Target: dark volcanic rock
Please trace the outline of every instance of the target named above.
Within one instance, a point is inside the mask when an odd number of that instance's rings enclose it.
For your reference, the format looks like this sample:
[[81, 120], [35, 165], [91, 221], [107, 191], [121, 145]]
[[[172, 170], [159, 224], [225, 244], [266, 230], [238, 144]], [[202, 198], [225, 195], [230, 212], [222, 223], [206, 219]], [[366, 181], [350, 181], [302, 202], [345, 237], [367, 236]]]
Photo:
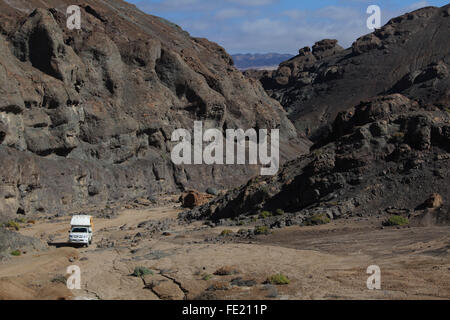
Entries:
[[[212, 186], [224, 188], [240, 184], [257, 173], [257, 168], [248, 166], [194, 166], [174, 166], [170, 159], [170, 152], [174, 144], [170, 141], [172, 131], [177, 128], [192, 129], [194, 120], [203, 120], [205, 127], [228, 128], [281, 128], [281, 157], [285, 160], [308, 151], [308, 140], [297, 135], [295, 128], [278, 102], [268, 97], [259, 83], [245, 78], [232, 64], [232, 59], [220, 46], [205, 39], [193, 38], [178, 26], [163, 19], [145, 14], [132, 5], [120, 0], [106, 1], [12, 1], [0, 0], [0, 92], [0, 157], [2, 164], [0, 192], [0, 221], [14, 217], [20, 208], [26, 214], [41, 212], [52, 214], [79, 210], [84, 206], [101, 208], [107, 203], [132, 200], [158, 192], [171, 192], [191, 187], [203, 190]], [[82, 7], [82, 30], [69, 30], [66, 26], [66, 8], [77, 3]]]
[[270, 95], [279, 101], [288, 112], [291, 120], [300, 131], [308, 135], [315, 141], [319, 140], [323, 133], [329, 132], [329, 124], [339, 112], [345, 110], [350, 106], [356, 105], [362, 100], [383, 94], [400, 93], [425, 105], [448, 105], [450, 93], [450, 79], [449, 75], [450, 65], [450, 43], [448, 39], [450, 23], [449, 4], [441, 8], [428, 7], [394, 18], [381, 28], [356, 40], [351, 48], [344, 50], [336, 44], [335, 40], [328, 39], [317, 42], [311, 49], [307, 47], [300, 50], [297, 56], [280, 64], [278, 70], [273, 72], [248, 72], [249, 77], [258, 78]]
[[[332, 130], [328, 137], [314, 145], [310, 154], [302, 156], [286, 164], [277, 176], [266, 178], [259, 177], [251, 180], [241, 188], [233, 190], [203, 206], [181, 214], [181, 218], [219, 220], [244, 215], [253, 215], [264, 210], [274, 212], [282, 208], [287, 214], [265, 220], [273, 227], [285, 225], [292, 216], [306, 217], [316, 214], [325, 214], [331, 219], [357, 215], [372, 215], [386, 208], [401, 208], [402, 213], [412, 212], [426, 200], [426, 207], [443, 206], [440, 211], [444, 216], [441, 221], [449, 221], [450, 211], [446, 199], [450, 199], [450, 186], [446, 182], [450, 177], [450, 158], [448, 154], [449, 141], [442, 139], [441, 132], [447, 132], [449, 126], [450, 114], [438, 109], [428, 111], [420, 107], [418, 103], [398, 94], [377, 97], [339, 114], [332, 126]], [[435, 194], [431, 200], [426, 199], [429, 194]], [[437, 169], [440, 173], [438, 178], [435, 173]]]

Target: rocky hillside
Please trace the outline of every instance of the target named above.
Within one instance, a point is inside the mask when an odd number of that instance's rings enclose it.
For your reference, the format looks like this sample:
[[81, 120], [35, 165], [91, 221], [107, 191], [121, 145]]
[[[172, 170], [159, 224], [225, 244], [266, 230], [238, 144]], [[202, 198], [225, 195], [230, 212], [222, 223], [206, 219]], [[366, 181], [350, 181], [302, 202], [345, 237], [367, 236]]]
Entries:
[[249, 73], [250, 76], [259, 78], [270, 95], [278, 100], [289, 113], [289, 117], [300, 131], [317, 140], [324, 131], [329, 133], [331, 123], [339, 112], [357, 104], [362, 100], [382, 94], [401, 93], [410, 98], [416, 100], [423, 106], [439, 102], [448, 103], [450, 83], [450, 44], [448, 40], [450, 24], [450, 4], [440, 8], [428, 7], [394, 18], [381, 28], [356, 40], [351, 48], [343, 49], [335, 40], [327, 39], [317, 42], [312, 48], [306, 47], [299, 50], [299, 55], [280, 64], [279, 68], [273, 72]]
[[[257, 169], [245, 166], [227, 166], [219, 169], [209, 166], [174, 166], [170, 160], [171, 134], [175, 128], [192, 128], [194, 120], [203, 120], [205, 127], [230, 128], [280, 128], [281, 140], [280, 152], [283, 159], [290, 159], [308, 150], [309, 143], [306, 138], [299, 136], [278, 102], [268, 97], [260, 84], [246, 79], [233, 65], [232, 59], [220, 46], [205, 39], [193, 38], [179, 27], [163, 19], [142, 13], [134, 6], [120, 0], [102, 1], [38, 1], [0, 0], [0, 156], [2, 167], [0, 174], [0, 221], [14, 218], [17, 214], [54, 213], [64, 214], [87, 207], [100, 208], [108, 203], [124, 201], [161, 192], [170, 192], [194, 186], [202, 191], [207, 187], [228, 187], [242, 183], [255, 174]], [[81, 30], [69, 30], [66, 26], [66, 8], [77, 3], [82, 9]]]
[[[253, 220], [256, 215], [263, 216], [265, 224], [271, 227], [309, 223], [313, 219], [333, 219], [341, 217], [392, 214], [411, 218], [424, 216], [432, 222], [450, 222], [450, 104], [450, 45], [448, 39], [450, 24], [450, 4], [442, 8], [428, 7], [393, 19], [382, 28], [357, 40], [350, 49], [345, 50], [334, 40], [321, 40], [312, 48], [302, 48], [298, 56], [281, 64], [276, 72], [260, 72], [259, 77], [267, 91], [281, 102], [298, 128], [311, 136], [315, 142], [310, 153], [287, 163], [277, 176], [265, 178], [258, 177], [208, 204], [181, 215], [185, 219], [208, 219], [221, 223], [244, 224]], [[246, 75], [254, 77], [259, 75], [253, 72]]]
[[48, 247], [46, 243], [36, 238], [25, 236], [17, 232], [12, 231], [5, 228], [0, 228], [0, 261], [7, 260], [13, 255], [20, 255], [24, 253], [35, 251], [44, 251], [48, 249]]
[[[266, 178], [258, 177], [251, 180], [245, 185], [231, 191], [211, 203], [182, 214], [185, 219], [209, 219], [216, 221], [232, 218], [237, 223], [265, 211], [281, 214], [265, 221], [271, 226], [281, 226], [304, 223], [314, 215], [323, 215], [328, 219], [356, 216], [378, 215], [384, 213], [411, 216], [430, 214], [434, 222], [450, 222], [450, 187], [448, 183], [450, 176], [450, 111], [443, 111], [438, 108], [423, 109], [419, 103], [399, 94], [394, 94], [372, 98], [339, 114], [332, 125], [332, 131], [329, 136], [313, 147], [312, 152], [287, 163], [277, 176]], [[438, 194], [439, 200], [425, 203], [430, 194]], [[423, 211], [428, 208], [434, 212]]]

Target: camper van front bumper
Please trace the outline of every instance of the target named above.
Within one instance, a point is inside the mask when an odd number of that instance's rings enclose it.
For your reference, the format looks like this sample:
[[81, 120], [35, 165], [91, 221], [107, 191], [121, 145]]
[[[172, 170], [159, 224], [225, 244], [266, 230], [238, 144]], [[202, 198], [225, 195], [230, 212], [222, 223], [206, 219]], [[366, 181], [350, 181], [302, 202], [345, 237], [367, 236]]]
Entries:
[[84, 244], [88, 244], [89, 240], [86, 238], [71, 238], [73, 237], [69, 238], [69, 243], [75, 243]]

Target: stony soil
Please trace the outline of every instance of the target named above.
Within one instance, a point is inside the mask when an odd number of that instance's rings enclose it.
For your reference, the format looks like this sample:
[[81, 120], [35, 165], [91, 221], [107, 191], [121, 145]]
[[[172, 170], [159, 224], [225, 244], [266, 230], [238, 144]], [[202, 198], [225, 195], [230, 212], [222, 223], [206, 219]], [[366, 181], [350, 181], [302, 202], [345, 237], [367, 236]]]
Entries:
[[[450, 239], [449, 226], [407, 227], [381, 227], [382, 217], [342, 219], [326, 225], [307, 227], [294, 226], [276, 230], [272, 234], [247, 237], [237, 237], [237, 230], [254, 226], [226, 227], [209, 227], [200, 222], [179, 225], [177, 218], [180, 209], [171, 205], [167, 207], [130, 209], [123, 210], [114, 219], [95, 219], [95, 237], [93, 245], [87, 248], [73, 248], [66, 244], [69, 219], [63, 216], [52, 221], [42, 219], [19, 230], [23, 235], [52, 240], [48, 251], [36, 253], [31, 252], [11, 259], [0, 264], [0, 298], [5, 299], [450, 299]], [[82, 273], [82, 289], [70, 291], [60, 281], [68, 265], [79, 265]], [[381, 268], [382, 289], [374, 291], [366, 289], [367, 267], [375, 264]], [[267, 277], [278, 273], [286, 275], [291, 282], [287, 285], [264, 284]], [[155, 273], [139, 278], [131, 275], [136, 266], [145, 266]], [[226, 236], [220, 235], [224, 229], [231, 229], [233, 233]]]
[[[231, 57], [219, 46], [204, 39], [193, 38], [176, 25], [157, 17], [146, 15], [124, 1], [69, 1], [80, 4], [85, 19], [81, 31], [68, 31], [65, 26], [66, 1], [0, 1], [0, 161], [0, 222], [20, 220], [20, 232], [0, 229], [0, 299], [415, 299], [450, 298], [449, 266], [450, 178], [450, 66], [448, 41], [449, 5], [439, 8], [428, 7], [393, 19], [384, 27], [355, 41], [351, 49], [343, 49], [333, 40], [323, 39], [270, 73], [248, 72], [248, 79], [234, 67]], [[255, 177], [255, 166], [174, 166], [169, 157], [171, 132], [176, 128], [189, 128], [199, 119], [216, 128], [281, 128], [280, 154], [285, 163], [276, 176]], [[75, 248], [67, 244], [70, 214], [84, 212], [95, 216], [95, 238], [91, 248]], [[82, 269], [82, 289], [70, 291], [64, 284], [66, 267], [75, 264]], [[373, 291], [366, 289], [366, 268], [378, 264], [382, 273], [382, 289]], [[209, 190], [213, 198], [197, 193], [184, 197], [186, 207], [201, 205], [191, 210], [179, 208], [180, 192], [192, 187], [202, 192]], [[282, 272], [291, 282], [285, 286], [265, 283], [267, 278]], [[385, 224], [390, 219], [409, 219], [409, 225], [391, 228]], [[142, 278], [131, 275], [137, 266], [153, 270]]]

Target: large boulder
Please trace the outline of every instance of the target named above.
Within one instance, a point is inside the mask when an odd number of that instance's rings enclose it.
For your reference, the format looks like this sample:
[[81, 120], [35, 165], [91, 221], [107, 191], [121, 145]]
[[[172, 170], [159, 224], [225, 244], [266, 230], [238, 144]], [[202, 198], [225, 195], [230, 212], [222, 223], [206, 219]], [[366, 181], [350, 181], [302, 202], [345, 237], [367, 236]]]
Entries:
[[[297, 159], [284, 165], [277, 176], [269, 177], [256, 177], [240, 188], [234, 189], [204, 205], [182, 213], [180, 217], [187, 220], [200, 219], [209, 219], [218, 223], [225, 218], [228, 224], [246, 219], [251, 222], [253, 215], [267, 211], [275, 214], [263, 221], [269, 228], [304, 223], [316, 215], [325, 215], [332, 219], [353, 216], [369, 216], [386, 212], [397, 212], [410, 213], [427, 208], [438, 209], [440, 224], [449, 221], [450, 208], [441, 200], [450, 197], [450, 186], [446, 182], [450, 175], [450, 157], [447, 151], [447, 144], [439, 135], [429, 133], [438, 132], [450, 118], [446, 111], [438, 110], [426, 110], [413, 101], [398, 94], [373, 98], [343, 112], [337, 117], [328, 136], [314, 145], [310, 154], [301, 156]], [[432, 194], [427, 201], [423, 204], [423, 194]], [[283, 214], [275, 215], [278, 211]]]

